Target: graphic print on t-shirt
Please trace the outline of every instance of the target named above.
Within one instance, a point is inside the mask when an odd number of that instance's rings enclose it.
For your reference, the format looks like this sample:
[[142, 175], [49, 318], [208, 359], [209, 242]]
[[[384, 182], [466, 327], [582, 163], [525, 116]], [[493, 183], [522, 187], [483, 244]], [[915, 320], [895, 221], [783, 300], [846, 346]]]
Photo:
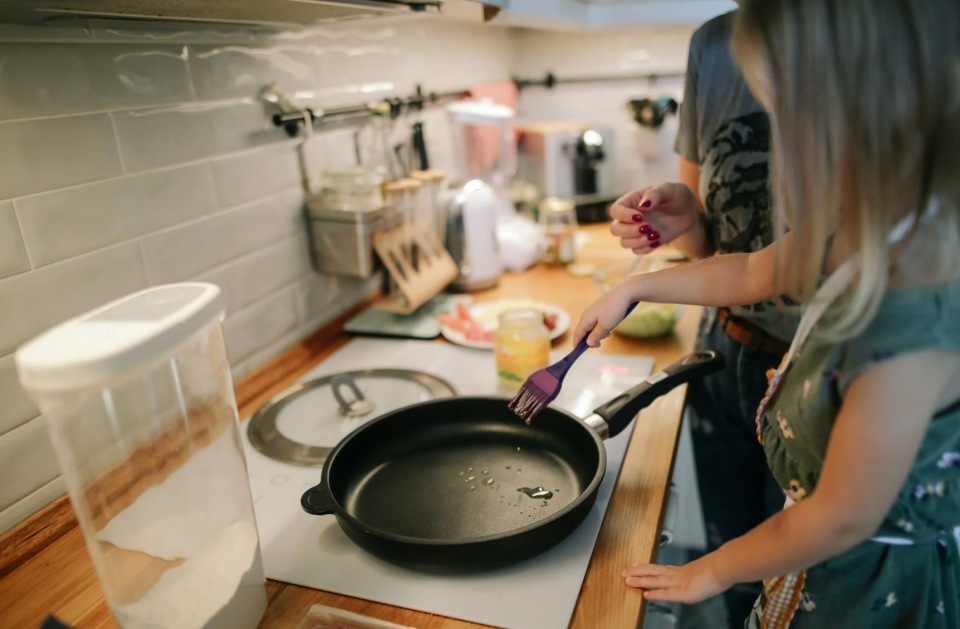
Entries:
[[771, 222], [769, 180], [770, 124], [766, 113], [756, 112], [728, 121], [720, 127], [712, 138], [703, 160], [703, 167], [708, 177], [704, 206], [713, 214], [714, 236], [718, 250], [722, 253], [746, 253], [758, 251], [773, 241], [773, 227]]

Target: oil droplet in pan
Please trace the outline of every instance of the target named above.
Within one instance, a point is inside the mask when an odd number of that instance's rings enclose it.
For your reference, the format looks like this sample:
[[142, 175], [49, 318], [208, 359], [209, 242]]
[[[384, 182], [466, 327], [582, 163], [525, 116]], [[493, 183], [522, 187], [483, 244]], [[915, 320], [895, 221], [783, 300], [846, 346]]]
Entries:
[[483, 476], [487, 476], [489, 475], [489, 471], [487, 470], [482, 470], [481, 475]]
[[464, 482], [467, 483], [473, 482], [476, 478], [475, 476], [469, 476], [465, 478], [464, 477]]
[[471, 486], [470, 489], [470, 491], [475, 491], [476, 487], [475, 486]]
[[525, 494], [532, 498], [537, 499], [548, 500], [553, 497], [553, 493], [541, 487], [532, 488], [526, 487], [518, 488], [517, 491]]
[[486, 486], [491, 486], [495, 483], [495, 479], [491, 477], [489, 478], [483, 479], [482, 483]]

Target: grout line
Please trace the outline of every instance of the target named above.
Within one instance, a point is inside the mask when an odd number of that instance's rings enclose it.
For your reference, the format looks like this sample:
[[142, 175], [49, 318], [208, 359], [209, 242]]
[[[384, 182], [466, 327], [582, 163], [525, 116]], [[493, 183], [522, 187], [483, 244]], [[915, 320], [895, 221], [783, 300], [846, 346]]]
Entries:
[[261, 145], [257, 147], [250, 147], [226, 153], [214, 155], [178, 163], [112, 177], [74, 184], [31, 193], [12, 198], [9, 200], [24, 199], [56, 192], [68, 191], [86, 186], [90, 186], [137, 177], [144, 175], [169, 171], [196, 166], [206, 163], [212, 167], [212, 161], [253, 153], [260, 149], [266, 152], [289, 144], [293, 148], [295, 141], [284, 140], [280, 142]]
[[192, 281], [209, 274], [225, 271], [231, 267], [243, 262], [246, 262], [258, 256], [263, 255], [271, 250], [276, 249], [287, 245], [291, 242], [303, 238], [305, 234], [296, 234], [265, 246], [248, 252], [238, 257], [211, 268], [200, 273], [195, 276], [189, 281]]
[[42, 414], [39, 414], [19, 424], [0, 434], [0, 445], [1, 447], [3, 442], [8, 438], [8, 436], [18, 431], [26, 430], [26, 427], [30, 424], [42, 418]]
[[24, 251], [28, 259], [28, 263], [30, 266], [30, 270], [34, 270], [38, 268], [33, 261], [33, 256], [31, 255], [30, 248], [24, 235], [22, 226], [19, 215], [20, 210], [18, 208], [17, 199], [11, 199], [10, 201], [14, 211], [14, 217], [17, 223], [20, 237], [24, 247]]
[[126, 166], [124, 156], [120, 146], [118, 128], [117, 130], [116, 120], [112, 111], [106, 115], [110, 116], [111, 128], [113, 133], [119, 161], [121, 166], [121, 171], [123, 175], [128, 175], [128, 170]]
[[151, 277], [149, 265], [148, 265], [145, 252], [143, 245], [143, 238], [137, 240], [137, 246], [140, 254], [140, 258], [143, 265], [144, 273], [146, 277], [148, 286], [154, 286], [155, 284], [154, 280]]
[[190, 44], [184, 43], [183, 46], [187, 53], [187, 57], [185, 61], [185, 65], [188, 79], [194, 101], [198, 100], [198, 91], [194, 76], [190, 55], [193, 52]]
[[[227, 316], [224, 320], [234, 319], [276, 298], [280, 297], [282, 293], [287, 292], [293, 293], [296, 288], [300, 278], [287, 283], [268, 294]], [[297, 322], [299, 325], [299, 315], [295, 312]]]

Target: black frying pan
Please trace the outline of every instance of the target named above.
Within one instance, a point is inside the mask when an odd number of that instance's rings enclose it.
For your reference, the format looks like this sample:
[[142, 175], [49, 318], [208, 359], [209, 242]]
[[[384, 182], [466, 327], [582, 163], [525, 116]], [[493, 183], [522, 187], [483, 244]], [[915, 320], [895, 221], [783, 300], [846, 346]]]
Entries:
[[601, 440], [624, 430], [643, 407], [684, 382], [722, 369], [724, 362], [720, 355], [710, 351], [693, 354], [644, 380], [641, 384], [595, 410], [585, 422], [560, 409], [546, 408], [529, 427], [508, 409], [506, 399], [481, 397], [435, 400], [396, 410], [368, 423], [351, 433], [331, 453], [324, 464], [321, 483], [302, 494], [302, 509], [313, 515], [335, 514], [343, 531], [359, 546], [377, 557], [401, 566], [435, 573], [458, 573], [482, 571], [522, 561], [556, 545], [579, 526], [592, 507], [606, 469], [606, 452]]

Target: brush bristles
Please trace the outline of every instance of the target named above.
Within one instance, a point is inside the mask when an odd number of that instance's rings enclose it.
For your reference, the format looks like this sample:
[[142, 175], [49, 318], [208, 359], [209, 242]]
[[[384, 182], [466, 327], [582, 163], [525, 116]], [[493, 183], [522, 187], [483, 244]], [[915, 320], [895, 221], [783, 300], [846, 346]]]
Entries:
[[550, 395], [528, 380], [527, 380], [507, 407], [528, 424], [530, 424], [535, 416], [539, 414], [542, 410], [550, 401]]

